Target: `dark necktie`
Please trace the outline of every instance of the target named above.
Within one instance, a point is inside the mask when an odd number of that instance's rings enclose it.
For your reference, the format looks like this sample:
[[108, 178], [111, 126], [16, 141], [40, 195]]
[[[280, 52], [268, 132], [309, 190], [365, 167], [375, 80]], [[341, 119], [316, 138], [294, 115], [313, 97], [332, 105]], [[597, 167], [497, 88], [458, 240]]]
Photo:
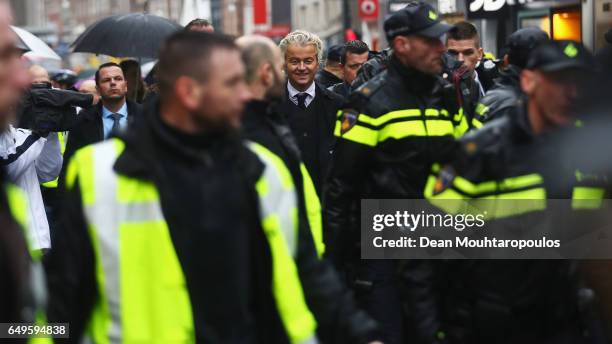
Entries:
[[120, 120], [123, 116], [123, 115], [116, 113], [114, 113], [109, 116], [113, 119], [113, 125], [111, 131], [111, 133], [116, 133], [119, 131], [120, 127]]
[[298, 93], [295, 97], [297, 98], [298, 104], [297, 104], [300, 109], [306, 109], [306, 105], [305, 101], [308, 96], [308, 94], [303, 92], [302, 93]]

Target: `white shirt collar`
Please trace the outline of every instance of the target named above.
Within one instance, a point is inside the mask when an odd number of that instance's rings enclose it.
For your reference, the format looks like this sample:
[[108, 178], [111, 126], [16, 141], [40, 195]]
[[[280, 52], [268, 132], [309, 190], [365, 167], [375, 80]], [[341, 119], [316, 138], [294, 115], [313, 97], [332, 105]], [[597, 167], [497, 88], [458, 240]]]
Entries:
[[483, 87], [480, 81], [478, 75], [478, 73], [475, 69], [474, 72], [474, 79], [477, 84], [479, 88], [480, 95], [482, 98], [485, 94], [484, 88]]
[[[293, 101], [298, 101], [294, 98], [298, 93], [302, 93], [293, 87], [289, 81], [287, 83], [287, 87], [289, 94], [289, 98]], [[315, 97], [316, 91], [315, 82], [313, 81], [309, 88], [304, 92], [310, 96], [306, 99], [312, 99]]]

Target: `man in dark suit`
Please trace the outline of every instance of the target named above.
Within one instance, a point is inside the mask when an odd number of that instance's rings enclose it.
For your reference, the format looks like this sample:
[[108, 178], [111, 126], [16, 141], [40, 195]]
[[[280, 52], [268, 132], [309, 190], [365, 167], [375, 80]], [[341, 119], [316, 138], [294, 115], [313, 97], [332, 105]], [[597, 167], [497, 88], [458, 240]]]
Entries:
[[70, 130], [64, 155], [64, 163], [65, 165], [75, 151], [87, 145], [107, 139], [113, 132], [127, 127], [128, 123], [132, 123], [140, 114], [142, 108], [139, 104], [126, 100], [127, 88], [127, 84], [120, 66], [115, 63], [106, 63], [101, 65], [95, 75], [96, 87], [102, 100], [95, 106], [85, 109], [80, 112], [77, 124]]
[[301, 151], [303, 160], [312, 178], [318, 193], [320, 194], [328, 169], [335, 143], [335, 139], [333, 134], [336, 120], [336, 114], [343, 101], [341, 97], [315, 82], [315, 77], [322, 55], [322, 42], [316, 35], [306, 31], [296, 30], [285, 37], [279, 44], [284, 56], [285, 71], [288, 78], [286, 99], [280, 107], [280, 113], [286, 116]]

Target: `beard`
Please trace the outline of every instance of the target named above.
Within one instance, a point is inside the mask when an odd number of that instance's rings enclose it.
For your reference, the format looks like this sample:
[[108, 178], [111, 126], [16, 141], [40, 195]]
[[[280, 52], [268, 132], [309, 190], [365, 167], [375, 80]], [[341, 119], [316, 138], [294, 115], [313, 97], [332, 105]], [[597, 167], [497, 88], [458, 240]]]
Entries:
[[[210, 116], [204, 109], [210, 110], [210, 108], [207, 104], [207, 100], [201, 97], [200, 102], [199, 110], [191, 115], [194, 123], [199, 128], [202, 133], [224, 136], [239, 131], [240, 124], [239, 117], [227, 116]], [[239, 113], [242, 113], [240, 109]]]
[[285, 84], [283, 78], [275, 71], [273, 71], [274, 82], [272, 86], [268, 89], [265, 95], [265, 99], [269, 102], [275, 104], [282, 102], [286, 92], [285, 88]]
[[238, 131], [238, 126], [230, 120], [220, 120], [214, 121], [200, 115], [196, 115], [194, 118], [196, 125], [200, 128], [201, 132], [214, 135], [227, 135]]

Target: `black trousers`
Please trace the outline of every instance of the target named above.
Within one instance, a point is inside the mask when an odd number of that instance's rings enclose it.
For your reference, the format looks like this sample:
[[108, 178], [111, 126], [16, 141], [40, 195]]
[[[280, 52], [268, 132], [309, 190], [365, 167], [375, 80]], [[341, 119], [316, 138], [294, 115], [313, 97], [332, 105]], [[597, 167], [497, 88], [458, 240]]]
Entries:
[[403, 343], [403, 317], [402, 304], [396, 280], [395, 260], [361, 260], [358, 267], [352, 282], [358, 302], [363, 309], [378, 322], [383, 336], [382, 341], [387, 344], [399, 344]]

